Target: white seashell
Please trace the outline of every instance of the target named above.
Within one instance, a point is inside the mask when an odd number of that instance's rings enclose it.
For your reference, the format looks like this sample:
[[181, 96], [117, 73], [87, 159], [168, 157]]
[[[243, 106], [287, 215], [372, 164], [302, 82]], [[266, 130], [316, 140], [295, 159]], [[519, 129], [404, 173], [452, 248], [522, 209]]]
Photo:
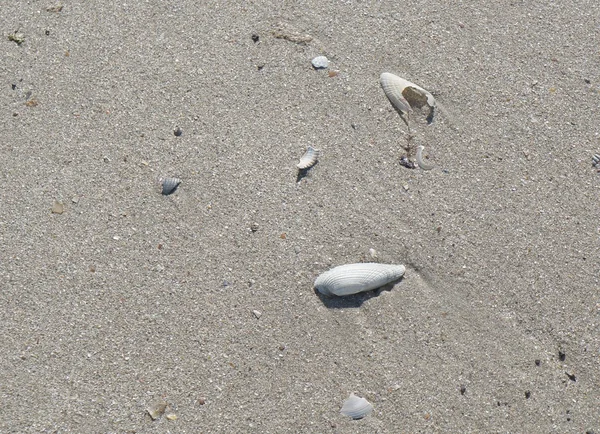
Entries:
[[404, 114], [411, 112], [413, 107], [417, 108], [421, 108], [427, 105], [430, 110], [428, 117], [428, 122], [433, 121], [433, 112], [435, 105], [435, 99], [431, 93], [417, 85], [390, 73], [382, 73], [380, 77], [380, 83], [387, 97], [395, 108]]
[[422, 170], [432, 170], [435, 166], [431, 164], [426, 163], [423, 157], [423, 154], [424, 146], [419, 146], [417, 149], [416, 157], [417, 163]]
[[348, 399], [345, 400], [341, 409], [340, 412], [344, 415], [352, 417], [354, 419], [361, 419], [372, 412], [374, 408], [365, 398], [361, 398], [351, 393]]
[[159, 182], [161, 186], [161, 191], [163, 195], [169, 195], [173, 193], [181, 183], [181, 180], [177, 178], [161, 178], [160, 177]]
[[404, 265], [397, 265], [374, 263], [357, 263], [355, 264], [348, 264], [336, 267], [318, 276], [314, 284], [315, 288], [324, 295], [331, 295], [344, 296], [372, 290], [381, 287], [402, 277], [406, 271]]
[[329, 63], [330, 63], [327, 57], [323, 56], [319, 56], [312, 59], [312, 64], [315, 69], [325, 69], [329, 67]]
[[308, 148], [304, 155], [302, 156], [298, 165], [296, 166], [301, 170], [305, 170], [310, 168], [315, 165], [317, 161], [320, 154], [320, 150], [316, 149], [309, 145]]

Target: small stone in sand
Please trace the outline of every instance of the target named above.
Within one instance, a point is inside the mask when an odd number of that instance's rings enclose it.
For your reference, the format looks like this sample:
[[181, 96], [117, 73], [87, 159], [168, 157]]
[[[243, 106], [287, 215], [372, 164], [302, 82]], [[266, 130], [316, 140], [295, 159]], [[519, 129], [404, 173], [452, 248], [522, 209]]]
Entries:
[[256, 318], [257, 319], [261, 319], [259, 318], [263, 315], [262, 314], [261, 312], [257, 310], [253, 310], [252, 312], [253, 314]]

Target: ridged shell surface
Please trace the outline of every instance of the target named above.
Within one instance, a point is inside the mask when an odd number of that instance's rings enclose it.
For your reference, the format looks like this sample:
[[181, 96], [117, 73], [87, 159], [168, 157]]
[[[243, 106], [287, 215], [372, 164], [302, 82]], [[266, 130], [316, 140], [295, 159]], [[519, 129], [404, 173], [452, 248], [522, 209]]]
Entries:
[[181, 183], [181, 180], [177, 178], [161, 178], [159, 181], [161, 185], [161, 191], [163, 195], [169, 195], [173, 193]]
[[301, 170], [305, 170], [310, 168], [315, 165], [317, 161], [320, 154], [320, 150], [316, 149], [309, 145], [308, 148], [304, 155], [302, 156], [298, 165], [296, 166]]
[[375, 263], [357, 263], [355, 264], [348, 264], [336, 267], [318, 276], [314, 285], [317, 290], [325, 295], [329, 295], [344, 296], [372, 290], [378, 288], [398, 279], [404, 275], [406, 268], [402, 265], [395, 265]]
[[364, 398], [359, 397], [351, 393], [349, 398], [344, 401], [342, 408], [340, 411], [344, 415], [352, 417], [354, 419], [361, 419], [372, 412], [374, 408], [368, 401]]
[[420, 108], [427, 105], [432, 109], [435, 105], [435, 99], [429, 92], [417, 85], [395, 75], [390, 73], [382, 73], [380, 77], [380, 83], [386, 95], [394, 107], [404, 113], [410, 112], [412, 107]]

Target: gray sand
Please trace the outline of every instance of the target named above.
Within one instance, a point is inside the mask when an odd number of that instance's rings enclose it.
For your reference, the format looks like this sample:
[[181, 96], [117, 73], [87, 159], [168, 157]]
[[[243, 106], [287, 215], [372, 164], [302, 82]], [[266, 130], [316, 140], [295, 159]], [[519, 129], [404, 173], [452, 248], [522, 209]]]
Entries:
[[[600, 432], [599, 244], [600, 176], [591, 165], [592, 154], [599, 152], [600, 18], [596, 2], [459, 2], [334, 2], [310, 1], [299, 4], [272, 2], [140, 2], [65, 1], [61, 12], [45, 11], [58, 3], [45, 0], [4, 2], [0, 10], [2, 63], [1, 121], [0, 300], [3, 306], [0, 396], [0, 432], [343, 432]], [[399, 164], [409, 133], [379, 87], [380, 72], [393, 72], [433, 92], [445, 110], [434, 125], [411, 124], [414, 145], [424, 145], [436, 167], [433, 171], [409, 170]], [[406, 277], [391, 289], [331, 301], [314, 294], [314, 277], [334, 266], [368, 259], [372, 247], [381, 262], [406, 264]], [[338, 412], [351, 391], [370, 400], [376, 411], [355, 422]], [[321, 161], [298, 182], [295, 166], [309, 144], [322, 150]], [[158, 176], [176, 176], [184, 181], [173, 195], [161, 196], [155, 183]], [[311, 58], [326, 54], [338, 76], [312, 69]], [[145, 409], [161, 400], [169, 404], [164, 415], [153, 421]], [[7, 39], [16, 29], [26, 37], [21, 45]], [[50, 212], [55, 201], [65, 204], [62, 215]]]

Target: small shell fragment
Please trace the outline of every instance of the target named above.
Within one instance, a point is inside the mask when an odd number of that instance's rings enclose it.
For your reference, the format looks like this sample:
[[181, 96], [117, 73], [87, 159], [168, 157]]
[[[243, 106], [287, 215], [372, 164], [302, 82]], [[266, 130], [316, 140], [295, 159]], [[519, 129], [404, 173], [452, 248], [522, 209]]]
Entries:
[[58, 201], [55, 201], [55, 202], [53, 205], [51, 210], [53, 214], [63, 214], [64, 210], [64, 204]]
[[368, 401], [364, 398], [359, 397], [351, 393], [348, 399], [345, 400], [342, 407], [340, 411], [343, 415], [352, 417], [353, 420], [361, 419], [372, 412], [374, 408]]
[[149, 406], [146, 410], [152, 419], [152, 420], [156, 420], [161, 417], [164, 413], [167, 407], [167, 403], [164, 401], [160, 400], [160, 401], [155, 402]]
[[329, 67], [329, 63], [330, 63], [327, 57], [323, 56], [319, 56], [312, 59], [312, 64], [315, 69], [325, 69]]
[[407, 114], [411, 112], [413, 108], [421, 108], [425, 106], [429, 106], [429, 114], [427, 118], [428, 124], [433, 121], [435, 103], [435, 99], [431, 93], [417, 85], [390, 73], [382, 73], [380, 77], [380, 83], [388, 99], [395, 108], [403, 114]]
[[597, 167], [599, 165], [600, 161], [600, 155], [596, 154], [594, 154], [592, 158], [592, 163], [593, 167]]
[[396, 265], [376, 263], [358, 263], [352, 264], [341, 265], [321, 274], [315, 281], [314, 286], [318, 291], [324, 295], [329, 296], [333, 295], [340, 296], [350, 295], [376, 289], [401, 278], [405, 272], [405, 267], [402, 265]]
[[298, 169], [302, 170], [306, 170], [310, 168], [316, 164], [318, 160], [320, 154], [320, 150], [316, 149], [309, 145], [308, 148], [304, 155], [302, 156], [298, 165], [297, 164]]
[[418, 165], [421, 169], [426, 171], [431, 170], [435, 167], [433, 164], [429, 164], [424, 161], [423, 154], [424, 146], [420, 146], [417, 148], [416, 159]]
[[169, 195], [173, 193], [181, 183], [181, 180], [177, 178], [161, 178], [160, 177], [159, 182], [161, 186], [161, 193], [164, 195]]

